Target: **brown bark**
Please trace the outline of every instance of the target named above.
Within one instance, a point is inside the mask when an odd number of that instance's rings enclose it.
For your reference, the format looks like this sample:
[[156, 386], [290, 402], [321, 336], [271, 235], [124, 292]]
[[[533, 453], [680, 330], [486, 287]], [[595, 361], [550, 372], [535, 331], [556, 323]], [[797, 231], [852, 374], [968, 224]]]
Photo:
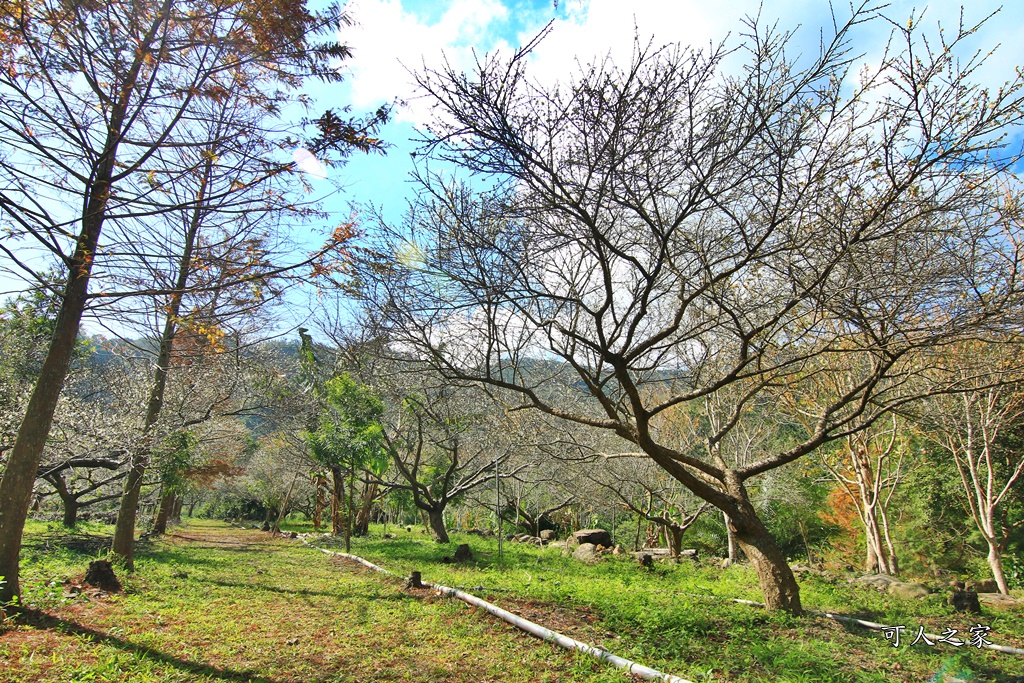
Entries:
[[167, 525], [172, 516], [173, 511], [176, 501], [176, 497], [174, 493], [170, 491], [163, 491], [157, 513], [155, 517], [152, 532], [157, 535], [161, 535], [166, 533]]
[[76, 526], [79, 506], [77, 498], [68, 488], [62, 474], [55, 473], [45, 477], [46, 481], [52, 485], [60, 498], [63, 506], [63, 525], [68, 528]]
[[379, 487], [375, 482], [367, 484], [361, 497], [361, 503], [359, 511], [356, 515], [352, 533], [357, 536], [364, 536], [368, 533], [368, 529], [373, 505], [376, 500]]
[[341, 535], [344, 531], [343, 515], [344, 499], [344, 473], [340, 467], [330, 467], [331, 471], [333, 484], [333, 493], [331, 501], [332, 531], [333, 535]]
[[788, 562], [751, 504], [745, 488], [732, 470], [725, 473], [730, 496], [737, 502], [734, 510], [729, 511], [729, 518], [737, 543], [744, 552], [757, 573], [767, 610], [783, 610], [796, 614], [803, 613], [798, 585]]
[[435, 508], [426, 511], [431, 531], [435, 539], [439, 543], [449, 543], [450, 541], [445, 525], [443, 515], [444, 508]]
[[[51, 342], [32, 393], [0, 484], [0, 574], [6, 582], [0, 585], [0, 604], [14, 601], [20, 595], [19, 572], [19, 558], [21, 542], [36, 476], [56, 408], [70, 364], [87, 298], [87, 291], [93, 260], [103, 221], [117, 142], [117, 137], [112, 130], [107, 142], [106, 153], [88, 196], [88, 203], [82, 219], [82, 227], [70, 265], [68, 278]], [[124, 113], [116, 121], [118, 130]]]

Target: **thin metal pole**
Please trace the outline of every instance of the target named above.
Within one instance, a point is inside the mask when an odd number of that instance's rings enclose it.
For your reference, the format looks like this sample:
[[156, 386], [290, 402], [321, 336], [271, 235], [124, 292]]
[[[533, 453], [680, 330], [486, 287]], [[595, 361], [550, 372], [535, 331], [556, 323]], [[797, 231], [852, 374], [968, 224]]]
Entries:
[[498, 544], [498, 556], [502, 559], [503, 542], [502, 535], [502, 523], [500, 511], [500, 499], [499, 476], [499, 462], [497, 452], [495, 452], [494, 460], [495, 480], [495, 503], [496, 521]]

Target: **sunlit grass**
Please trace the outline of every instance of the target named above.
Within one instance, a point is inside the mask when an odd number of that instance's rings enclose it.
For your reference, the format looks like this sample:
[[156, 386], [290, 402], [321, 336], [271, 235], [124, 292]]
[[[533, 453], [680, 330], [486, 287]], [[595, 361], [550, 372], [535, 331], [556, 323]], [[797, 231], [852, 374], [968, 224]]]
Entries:
[[[303, 546], [299, 542], [198, 519], [175, 531], [174, 536], [139, 545], [136, 574], [122, 577], [128, 591], [118, 596], [70, 595], [65, 586], [80, 579], [88, 561], [103, 553], [111, 529], [98, 525], [83, 526], [71, 533], [51, 525], [34, 525], [26, 537], [23, 570], [25, 602], [43, 611], [0, 636], [0, 680], [79, 681], [622, 681], [621, 672], [525, 636], [480, 611], [428, 591], [405, 591], [403, 577], [420, 570], [425, 580], [461, 588], [554, 629], [652, 667], [696, 681], [952, 681], [1018, 681], [1024, 659], [963, 647], [892, 647], [880, 632], [844, 626], [822, 618], [771, 613], [731, 602], [731, 598], [760, 599], [756, 578], [748, 565], [719, 569], [716, 562], [659, 563], [653, 571], [641, 569], [630, 555], [610, 556], [594, 566], [579, 563], [557, 549], [505, 543], [499, 553], [496, 540], [458, 534], [445, 546], [414, 530], [373, 528], [370, 537], [353, 539], [352, 552], [393, 571], [399, 578], [389, 578]], [[910, 602], [847, 584], [844, 577], [810, 577], [801, 579], [804, 606], [846, 613], [939, 633], [945, 624], [964, 631], [979, 620], [992, 627], [991, 640], [1020, 647], [1024, 642], [1022, 614], [987, 612], [981, 617], [952, 616], [941, 594]], [[460, 542], [470, 544], [474, 559], [463, 565], [443, 563]], [[341, 549], [342, 538], [309, 537], [318, 546]], [[308, 531], [302, 523], [288, 522], [286, 530]]]

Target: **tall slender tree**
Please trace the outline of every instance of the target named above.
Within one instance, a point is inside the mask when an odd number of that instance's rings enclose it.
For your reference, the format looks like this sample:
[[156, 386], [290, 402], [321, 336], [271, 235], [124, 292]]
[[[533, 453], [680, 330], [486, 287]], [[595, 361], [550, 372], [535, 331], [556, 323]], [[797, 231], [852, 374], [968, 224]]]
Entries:
[[[220, 140], [184, 135], [201, 115], [200, 103], [234, 97], [236, 107], [275, 112], [297, 97], [296, 88], [309, 76], [331, 81], [340, 79], [335, 63], [350, 54], [333, 36], [345, 19], [337, 7], [311, 13], [304, 3], [212, 0], [144, 0], [140, 2], [80, 3], [17, 0], [0, 5], [0, 175], [0, 219], [6, 237], [0, 245], [4, 270], [41, 285], [40, 265], [56, 259], [66, 273], [56, 325], [0, 484], [0, 599], [7, 603], [19, 595], [18, 555], [34, 479], [84, 314], [93, 298], [110, 300], [171, 290], [147, 284], [116, 292], [113, 276], [125, 255], [133, 255], [139, 246], [161, 242], [158, 215], [182, 208], [163, 201], [159, 188], [177, 180], [150, 176], [162, 151], [176, 147], [216, 156]], [[364, 128], [329, 112], [318, 120], [318, 131], [307, 147], [322, 155], [333, 149], [376, 144]], [[264, 128], [285, 147], [301, 145], [299, 138]], [[190, 166], [181, 175], [194, 174]]]

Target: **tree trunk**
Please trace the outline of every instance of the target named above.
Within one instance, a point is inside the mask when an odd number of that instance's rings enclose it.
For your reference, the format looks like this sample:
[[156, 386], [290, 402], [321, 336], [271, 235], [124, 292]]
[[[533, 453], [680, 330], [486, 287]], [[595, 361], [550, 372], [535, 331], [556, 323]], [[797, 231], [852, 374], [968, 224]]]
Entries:
[[340, 467], [331, 467], [331, 471], [333, 484], [333, 493], [331, 503], [332, 525], [332, 534], [337, 535], [344, 533], [343, 515], [344, 497], [344, 473]]
[[435, 539], [439, 543], [449, 543], [450, 541], [444, 521], [443, 515], [444, 507], [427, 510], [427, 514], [430, 528]]
[[738, 563], [738, 550], [734, 528], [728, 514], [723, 511], [723, 518], [725, 523], [727, 535], [727, 558], [730, 565]]
[[124, 568], [128, 571], [134, 571], [134, 538], [136, 517], [143, 479], [145, 473], [147, 453], [135, 452], [132, 457], [131, 465], [126, 479], [115, 526], [114, 536], [111, 547], [111, 560], [123, 563]]
[[53, 486], [58, 495], [61, 500], [63, 508], [63, 525], [67, 528], [72, 528], [76, 526], [79, 507], [77, 497], [69, 490], [62, 474], [60, 473], [55, 473], [45, 477], [45, 480]]
[[751, 504], [744, 486], [731, 472], [727, 472], [728, 492], [736, 502], [736, 507], [729, 516], [737, 542], [755, 569], [763, 595], [766, 609], [787, 611], [794, 614], [802, 613], [799, 588], [794, 575], [783, 554]]
[[85, 308], [90, 272], [104, 214], [109, 180], [113, 166], [112, 149], [109, 160], [103, 161], [99, 179], [94, 183], [83, 219], [64, 294], [50, 345], [31, 395], [0, 483], [0, 573], [5, 582], [0, 585], [0, 604], [14, 601], [20, 595], [19, 572], [20, 547], [38, 469], [57, 405], [71, 361], [82, 315]]
[[181, 523], [181, 514], [184, 503], [183, 499], [180, 495], [176, 495], [174, 501], [172, 508], [170, 520], [175, 523]]
[[154, 520], [152, 531], [154, 535], [161, 535], [166, 533], [167, 524], [172, 515], [173, 508], [175, 503], [175, 496], [173, 492], [168, 491], [164, 491], [161, 497], [159, 508]]
[[674, 559], [678, 560], [680, 556], [683, 536], [686, 529], [678, 526], [668, 525], [666, 529], [669, 541], [670, 554]]
[[1002, 553], [997, 543], [991, 539], [986, 539], [989, 547], [987, 560], [1000, 593], [1004, 595], [1009, 595], [1009, 591], [1003, 570], [1001, 557]]
[[368, 534], [368, 529], [371, 517], [372, 508], [377, 496], [378, 486], [376, 483], [369, 483], [366, 487], [361, 498], [361, 506], [355, 518], [353, 533], [357, 536], [364, 536]]
[[212, 159], [207, 159], [204, 169], [204, 174], [192, 213], [182, 253], [179, 259], [174, 292], [171, 296], [160, 340], [157, 360], [143, 427], [140, 448], [133, 454], [131, 468], [125, 484], [111, 548], [111, 553], [122, 560], [127, 571], [133, 571], [134, 535], [138, 503], [143, 479], [147, 465], [154, 426], [160, 417], [183, 294], [193, 267], [192, 254], [202, 219], [207, 186], [212, 168]]

